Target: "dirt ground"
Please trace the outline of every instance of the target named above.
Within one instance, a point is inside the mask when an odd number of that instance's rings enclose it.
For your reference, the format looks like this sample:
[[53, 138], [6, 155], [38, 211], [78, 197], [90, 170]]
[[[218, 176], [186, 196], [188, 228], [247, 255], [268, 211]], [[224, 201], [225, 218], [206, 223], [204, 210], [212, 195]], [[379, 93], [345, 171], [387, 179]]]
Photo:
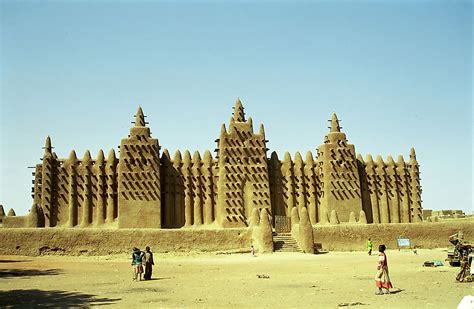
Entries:
[[124, 255], [95, 257], [47, 256], [36, 257], [14, 256], [0, 256], [0, 307], [29, 307], [48, 306], [79, 307], [99, 305], [106, 305], [125, 308], [134, 306], [147, 307], [265, 307], [274, 308], [297, 307], [338, 308], [352, 307], [363, 308], [455, 308], [464, 295], [474, 295], [474, 283], [456, 283], [454, 278], [458, 268], [447, 266], [432, 268], [421, 267], [424, 261], [436, 259], [444, 261], [447, 252], [441, 249], [429, 250], [418, 250], [418, 256], [409, 250], [387, 251], [391, 278], [395, 288], [393, 294], [377, 296], [374, 281], [377, 255], [368, 256], [365, 252], [330, 252], [325, 254], [309, 255], [298, 253], [277, 253], [252, 257], [248, 254], [155, 254], [154, 280], [149, 281], [133, 282], [129, 257]]

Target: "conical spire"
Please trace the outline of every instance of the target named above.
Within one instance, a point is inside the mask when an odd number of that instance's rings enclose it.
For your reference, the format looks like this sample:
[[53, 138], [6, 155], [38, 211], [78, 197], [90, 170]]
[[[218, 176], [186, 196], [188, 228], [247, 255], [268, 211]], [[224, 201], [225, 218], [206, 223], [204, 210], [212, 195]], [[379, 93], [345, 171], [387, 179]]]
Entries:
[[387, 158], [387, 164], [393, 166], [395, 166], [395, 162], [392, 156], [390, 154]]
[[263, 123], [261, 125], [260, 123], [259, 131], [259, 135], [263, 136], [264, 139], [265, 137], [265, 131]]
[[339, 120], [338, 119], [336, 113], [333, 113], [332, 116], [331, 121], [331, 125], [330, 132], [340, 132]]
[[277, 155], [276, 151], [273, 151], [271, 154], [271, 160], [274, 160], [279, 161], [278, 157], [278, 153]]
[[91, 155], [89, 150], [86, 150], [82, 161], [84, 165], [90, 165], [92, 160]]
[[402, 155], [399, 155], [397, 161], [397, 165], [400, 166], [405, 165], [404, 159]]
[[307, 151], [305, 159], [305, 164], [308, 165], [313, 166], [314, 162], [313, 155], [311, 151]]
[[183, 156], [183, 166], [185, 166], [189, 167], [191, 164], [192, 160], [191, 156], [190, 151], [186, 149]]
[[171, 160], [171, 157], [169, 153], [168, 149], [164, 149], [162, 153], [162, 159], [166, 158], [165, 157], [169, 160]]
[[220, 136], [222, 137], [226, 135], [224, 134], [227, 134], [226, 128], [225, 124], [222, 124], [221, 127]]
[[410, 161], [416, 162], [417, 160], [416, 161], [416, 156], [415, 149], [412, 147], [410, 150]]
[[71, 150], [69, 157], [69, 160], [71, 164], [75, 164], [75, 163], [77, 160], [77, 156], [75, 150]]
[[141, 106], [139, 106], [137, 112], [135, 116], [135, 127], [144, 127], [145, 125], [145, 117], [142, 110]]
[[303, 165], [303, 162], [301, 154], [298, 150], [295, 154], [295, 166], [299, 167], [300, 169]]
[[244, 108], [240, 100], [240, 98], [237, 98], [234, 108], [233, 117], [234, 121], [239, 122], [245, 122], [245, 117]]
[[114, 149], [111, 149], [108, 154], [107, 160], [107, 164], [112, 165], [114, 165], [116, 160], [115, 152]]
[[102, 149], [100, 149], [98, 153], [97, 159], [96, 160], [96, 164], [100, 166], [102, 166], [104, 164], [105, 158], [104, 153]]
[[212, 156], [210, 151], [208, 150], [207, 149], [204, 153], [203, 160], [203, 164], [209, 166], [212, 164]]
[[199, 152], [197, 151], [195, 151], [193, 155], [192, 160], [193, 164], [196, 166], [201, 164], [201, 157]]
[[181, 152], [178, 150], [177, 149], [174, 155], [173, 160], [174, 164], [177, 164], [179, 167], [179, 165], [182, 161], [182, 159]]
[[47, 136], [46, 140], [45, 141], [45, 145], [44, 147], [45, 153], [51, 153], [52, 151], [51, 140], [50, 136]]
[[383, 160], [381, 155], [377, 155], [376, 160], [377, 161], [375, 161], [378, 166], [384, 166], [385, 164], [385, 162]]
[[249, 117], [247, 121], [249, 125], [250, 129], [250, 133], [252, 134], [254, 133], [253, 128], [253, 121], [252, 117]]

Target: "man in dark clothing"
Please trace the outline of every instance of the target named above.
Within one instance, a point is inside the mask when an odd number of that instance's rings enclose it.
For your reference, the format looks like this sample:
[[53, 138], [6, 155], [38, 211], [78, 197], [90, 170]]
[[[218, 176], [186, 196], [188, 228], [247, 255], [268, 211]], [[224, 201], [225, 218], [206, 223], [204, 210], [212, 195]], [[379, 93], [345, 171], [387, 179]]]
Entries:
[[144, 257], [145, 267], [144, 280], [151, 280], [152, 272], [152, 268], [154, 264], [153, 255], [153, 254], [151, 251], [149, 246], [147, 246], [146, 249]]

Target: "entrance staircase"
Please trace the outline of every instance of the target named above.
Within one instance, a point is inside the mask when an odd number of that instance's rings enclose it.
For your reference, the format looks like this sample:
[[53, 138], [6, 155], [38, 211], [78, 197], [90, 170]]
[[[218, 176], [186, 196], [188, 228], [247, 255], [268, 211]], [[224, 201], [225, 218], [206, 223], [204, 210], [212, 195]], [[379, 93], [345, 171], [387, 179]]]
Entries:
[[278, 233], [277, 235], [273, 237], [274, 247], [274, 251], [277, 252], [302, 252], [302, 251], [299, 247], [295, 239], [292, 238], [291, 233]]

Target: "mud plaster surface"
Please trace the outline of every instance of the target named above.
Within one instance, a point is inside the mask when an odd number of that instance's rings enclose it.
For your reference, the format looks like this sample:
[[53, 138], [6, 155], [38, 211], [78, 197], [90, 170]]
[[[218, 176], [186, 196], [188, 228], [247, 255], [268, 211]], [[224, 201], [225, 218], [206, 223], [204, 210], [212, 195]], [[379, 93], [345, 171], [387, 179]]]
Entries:
[[[7, 305], [33, 305], [76, 306], [106, 305], [123, 308], [138, 306], [147, 308], [158, 307], [217, 307], [221, 308], [238, 307], [266, 307], [270, 308], [303, 307], [338, 308], [338, 303], [364, 303], [351, 308], [455, 308], [464, 295], [474, 294], [473, 284], [456, 284], [454, 279], [457, 269], [447, 266], [435, 268], [425, 268], [421, 266], [423, 261], [433, 259], [445, 260], [446, 252], [441, 249], [420, 249], [417, 256], [407, 250], [387, 252], [391, 277], [395, 288], [403, 290], [396, 294], [375, 296], [374, 276], [377, 259], [376, 255], [369, 256], [364, 252], [333, 252], [317, 255], [306, 255], [295, 253], [277, 253], [252, 257], [248, 254], [170, 254], [160, 253], [155, 255], [154, 281], [132, 282], [128, 255], [85, 257], [44, 256], [40, 257], [0, 256], [0, 307]], [[257, 275], [264, 275], [270, 278], [258, 278]]]

